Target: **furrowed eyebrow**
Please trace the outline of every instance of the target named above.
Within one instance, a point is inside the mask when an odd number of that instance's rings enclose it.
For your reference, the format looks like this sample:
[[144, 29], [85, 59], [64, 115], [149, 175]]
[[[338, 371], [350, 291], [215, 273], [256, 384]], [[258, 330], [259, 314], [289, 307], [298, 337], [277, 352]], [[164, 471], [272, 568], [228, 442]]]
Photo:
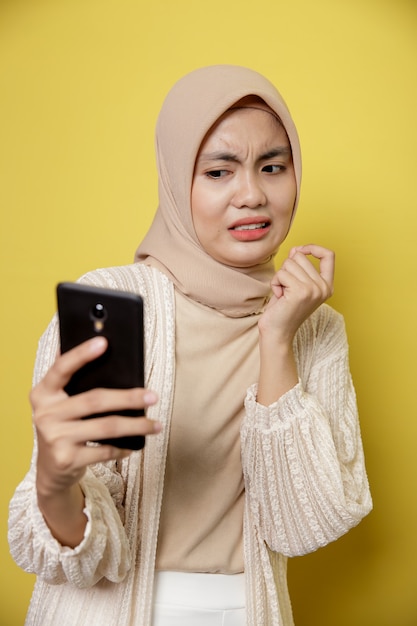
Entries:
[[291, 155], [291, 148], [286, 146], [284, 147], [278, 147], [270, 150], [260, 156], [258, 160], [260, 161], [282, 156], [287, 156]]
[[[224, 152], [218, 151], [220, 152], [202, 153], [197, 160], [206, 162], [215, 161], [231, 162], [235, 162], [239, 163], [240, 161], [239, 157], [233, 153]], [[274, 148], [260, 155], [261, 156], [257, 159], [259, 162], [273, 158], [282, 156], [286, 157], [291, 155], [291, 148], [286, 146]]]
[[205, 161], [218, 161], [235, 162], [239, 162], [238, 156], [232, 153], [220, 152], [214, 152], [212, 153], [203, 153], [199, 156], [198, 160]]

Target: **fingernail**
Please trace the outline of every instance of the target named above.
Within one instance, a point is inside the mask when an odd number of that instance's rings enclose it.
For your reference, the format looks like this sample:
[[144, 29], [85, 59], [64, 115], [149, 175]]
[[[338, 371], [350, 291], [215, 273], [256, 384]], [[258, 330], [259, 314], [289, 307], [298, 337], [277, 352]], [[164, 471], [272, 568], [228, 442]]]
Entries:
[[147, 391], [144, 395], [144, 402], [148, 405], [150, 405], [156, 403], [158, 399], [157, 395], [153, 392], [151, 391]]
[[93, 352], [98, 352], [102, 350], [106, 345], [106, 339], [103, 337], [96, 337], [91, 340], [90, 345], [90, 350]]
[[162, 423], [158, 421], [154, 421], [153, 424], [154, 433], [158, 433], [161, 432], [162, 428]]

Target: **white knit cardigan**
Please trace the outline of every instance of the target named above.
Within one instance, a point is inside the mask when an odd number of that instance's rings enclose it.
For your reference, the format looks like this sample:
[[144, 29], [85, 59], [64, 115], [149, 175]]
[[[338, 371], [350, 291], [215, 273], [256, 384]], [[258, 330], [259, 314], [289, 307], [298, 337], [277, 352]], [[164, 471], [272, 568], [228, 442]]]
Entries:
[[[300, 382], [273, 405], [264, 407], [256, 403], [256, 385], [248, 390], [245, 402], [246, 410], [241, 429], [242, 461], [245, 483], [244, 552], [247, 593], [247, 626], [291, 626], [293, 621], [286, 580], [286, 557], [308, 553], [337, 539], [360, 521], [372, 507], [364, 460], [354, 392], [348, 366], [348, 351], [342, 316], [324, 304], [299, 329], [294, 343]], [[163, 434], [148, 438], [145, 448], [119, 463], [113, 462], [89, 467], [82, 481], [86, 502], [87, 528], [83, 541], [75, 548], [62, 547], [51, 535], [38, 508], [35, 487], [36, 441], [30, 470], [16, 491], [10, 505], [9, 538], [12, 556], [24, 570], [38, 574], [26, 622], [30, 626], [150, 626], [155, 559], [173, 395], [175, 368], [175, 319], [173, 286], [161, 272], [139, 264], [129, 266], [95, 271], [82, 278], [85, 283], [139, 293], [145, 298], [146, 384], [159, 393], [160, 401], [147, 414], [164, 422]], [[57, 321], [55, 317], [41, 339], [35, 367], [34, 384], [41, 379], [54, 360], [58, 344]]]

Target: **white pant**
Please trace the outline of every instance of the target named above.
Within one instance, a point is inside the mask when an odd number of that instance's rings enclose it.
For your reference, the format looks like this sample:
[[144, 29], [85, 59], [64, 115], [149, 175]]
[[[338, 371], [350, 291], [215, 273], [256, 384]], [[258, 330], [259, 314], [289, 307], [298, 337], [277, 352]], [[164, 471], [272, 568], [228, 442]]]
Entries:
[[245, 581], [244, 574], [229, 575], [217, 574], [172, 572], [164, 571], [156, 573], [155, 578], [154, 605], [152, 626], [245, 626], [246, 622], [245, 597]]

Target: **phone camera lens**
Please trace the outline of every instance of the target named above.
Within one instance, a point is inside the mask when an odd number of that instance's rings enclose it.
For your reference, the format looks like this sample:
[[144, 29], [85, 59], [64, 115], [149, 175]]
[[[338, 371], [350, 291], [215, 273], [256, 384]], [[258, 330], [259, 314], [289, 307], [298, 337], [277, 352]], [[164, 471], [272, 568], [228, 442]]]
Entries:
[[96, 319], [102, 320], [105, 316], [105, 310], [104, 306], [100, 303], [98, 303], [94, 305], [93, 310], [93, 317]]

